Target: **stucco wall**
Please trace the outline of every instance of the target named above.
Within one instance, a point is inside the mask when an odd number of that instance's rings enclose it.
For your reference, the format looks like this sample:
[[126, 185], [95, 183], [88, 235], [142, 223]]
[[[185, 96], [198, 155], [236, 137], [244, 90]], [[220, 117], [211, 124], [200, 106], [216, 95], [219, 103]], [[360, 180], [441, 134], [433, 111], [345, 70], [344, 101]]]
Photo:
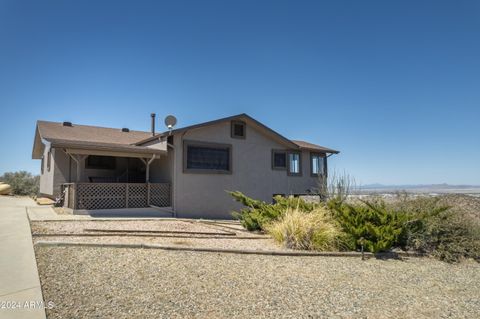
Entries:
[[[271, 149], [286, 149], [284, 146], [267, 137], [247, 124], [246, 131], [246, 139], [236, 139], [230, 137], [230, 122], [224, 122], [214, 126], [204, 127], [188, 131], [184, 135], [178, 134], [174, 136], [176, 171], [176, 179], [174, 185], [174, 202], [178, 217], [231, 218], [231, 211], [240, 208], [239, 204], [233, 201], [230, 195], [226, 191], [238, 190], [254, 198], [270, 202], [273, 194], [287, 194], [304, 193], [309, 189], [317, 187], [317, 178], [310, 176], [310, 157], [309, 152], [302, 152], [302, 176], [288, 176], [286, 170], [271, 170]], [[232, 144], [232, 174], [211, 174], [183, 173], [183, 140], [190, 140], [228, 144]]]
[[44, 173], [40, 175], [40, 193], [48, 196], [53, 198], [57, 197], [60, 193], [61, 189], [61, 184], [68, 182], [68, 178], [69, 162], [68, 156], [62, 149], [52, 148], [51, 153], [51, 168], [48, 172], [47, 165], [47, 157], [48, 149], [46, 146], [44, 157], [45, 157], [44, 164]]
[[171, 183], [172, 179], [173, 171], [173, 153], [169, 152], [167, 157], [162, 155], [159, 159], [155, 159], [150, 166], [150, 183]]
[[54, 150], [52, 149], [51, 161], [50, 172], [47, 167], [49, 147], [45, 147], [43, 157], [44, 155], [43, 166], [44, 164], [43, 170], [43, 174], [41, 170], [40, 179], [40, 190], [39, 190], [42, 195], [53, 196], [53, 192], [54, 186], [53, 188], [54, 178], [54, 168], [55, 162], [54, 153], [53, 155]]
[[61, 149], [55, 148], [54, 151], [55, 166], [54, 177], [54, 195], [57, 196], [61, 193], [61, 184], [69, 182], [69, 172], [70, 160], [68, 155]]

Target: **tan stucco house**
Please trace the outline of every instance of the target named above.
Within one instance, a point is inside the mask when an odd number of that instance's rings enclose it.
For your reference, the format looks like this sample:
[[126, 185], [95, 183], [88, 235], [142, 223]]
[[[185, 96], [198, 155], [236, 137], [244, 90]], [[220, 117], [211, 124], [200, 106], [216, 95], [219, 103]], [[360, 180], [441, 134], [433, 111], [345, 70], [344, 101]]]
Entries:
[[242, 114], [155, 134], [155, 121], [152, 113], [152, 132], [132, 131], [126, 128], [120, 129], [42, 121], [37, 122], [32, 158], [41, 160], [40, 193], [53, 198], [63, 197], [64, 206], [78, 213], [109, 209], [134, 211], [139, 208], [161, 209], [179, 217], [231, 218], [231, 211], [239, 207], [225, 191], [237, 190], [257, 199], [271, 202], [273, 194], [294, 195], [307, 194], [319, 186], [319, 181], [327, 175], [327, 157], [339, 151], [302, 141], [295, 141], [284, 137], [246, 114]]

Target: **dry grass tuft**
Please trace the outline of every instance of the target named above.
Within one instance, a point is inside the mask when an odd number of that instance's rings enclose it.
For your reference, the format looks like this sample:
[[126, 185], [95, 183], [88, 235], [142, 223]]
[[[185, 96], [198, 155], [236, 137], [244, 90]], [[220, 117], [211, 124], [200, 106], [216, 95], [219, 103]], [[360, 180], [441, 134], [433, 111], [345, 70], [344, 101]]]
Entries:
[[266, 227], [266, 231], [278, 242], [284, 244], [286, 248], [307, 250], [328, 251], [335, 251], [341, 249], [341, 240], [343, 233], [334, 221], [326, 208], [318, 208], [308, 213], [306, 213], [298, 209], [289, 208], [279, 220], [273, 222]]

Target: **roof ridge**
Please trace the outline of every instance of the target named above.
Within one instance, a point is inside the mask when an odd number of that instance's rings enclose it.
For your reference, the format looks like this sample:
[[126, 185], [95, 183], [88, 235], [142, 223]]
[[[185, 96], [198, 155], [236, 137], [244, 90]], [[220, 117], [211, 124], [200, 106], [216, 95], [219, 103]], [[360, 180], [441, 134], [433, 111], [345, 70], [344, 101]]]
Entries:
[[[103, 129], [120, 130], [123, 128], [121, 127], [110, 127], [94, 125], [79, 124], [77, 123], [71, 122], [73, 126], [92, 127]], [[37, 124], [40, 123], [52, 123], [56, 124], [63, 125], [63, 122], [52, 121], [44, 120], [37, 120]], [[130, 128], [130, 132], [138, 132], [148, 134], [152, 132], [140, 130], [131, 130]]]

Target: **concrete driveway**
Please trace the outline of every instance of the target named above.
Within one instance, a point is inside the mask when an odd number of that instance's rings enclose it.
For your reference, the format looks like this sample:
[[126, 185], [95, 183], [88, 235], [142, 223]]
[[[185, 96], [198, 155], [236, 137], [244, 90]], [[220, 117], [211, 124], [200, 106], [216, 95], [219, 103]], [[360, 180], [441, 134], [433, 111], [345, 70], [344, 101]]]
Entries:
[[22, 198], [6, 196], [0, 196], [0, 314], [0, 319], [7, 318], [45, 318], [45, 313], [42, 294], [33, 247], [31, 233], [26, 211], [26, 207], [37, 205], [31, 198]]

